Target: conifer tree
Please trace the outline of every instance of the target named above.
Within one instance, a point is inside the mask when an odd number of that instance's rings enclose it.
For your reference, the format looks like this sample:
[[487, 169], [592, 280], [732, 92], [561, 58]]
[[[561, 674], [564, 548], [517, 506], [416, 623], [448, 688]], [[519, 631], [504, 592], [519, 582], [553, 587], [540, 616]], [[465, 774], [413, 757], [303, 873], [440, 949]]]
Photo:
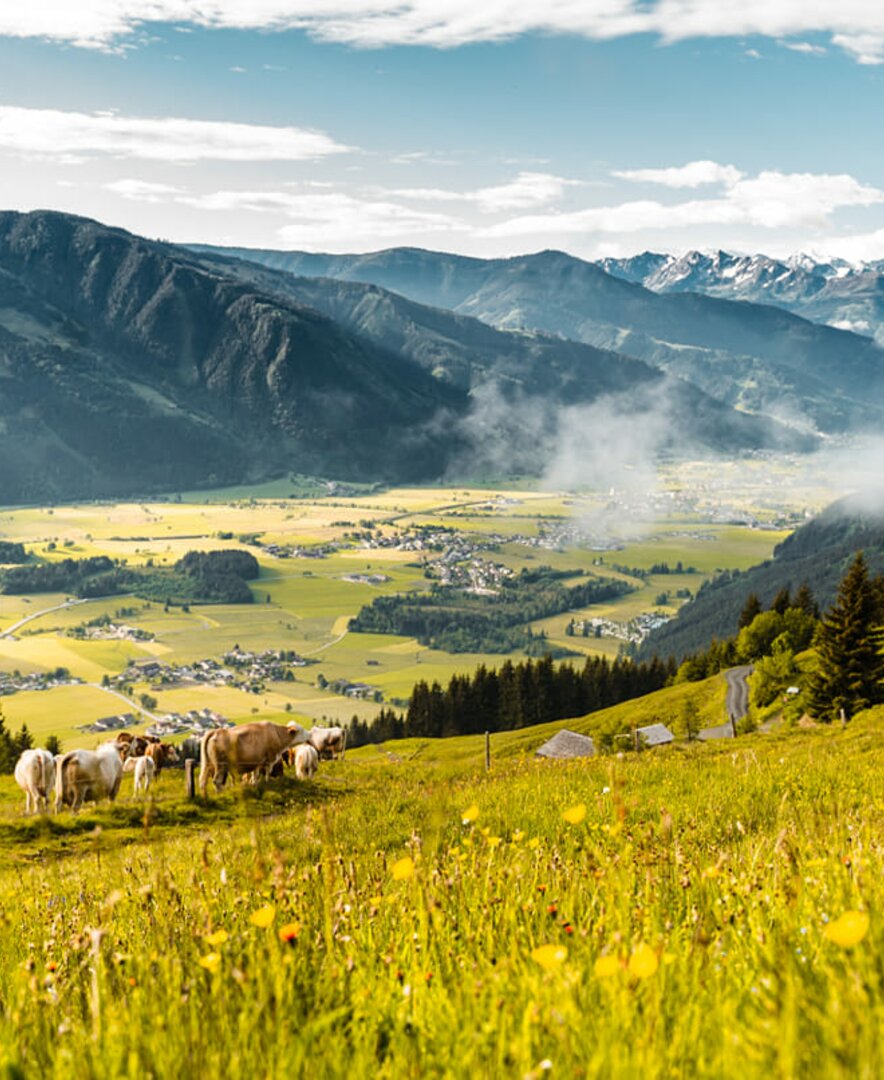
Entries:
[[747, 626], [751, 625], [756, 616], [761, 613], [762, 607], [759, 599], [756, 593], [752, 592], [747, 598], [738, 622], [738, 629], [742, 629]]
[[817, 668], [810, 681], [808, 709], [815, 718], [829, 722], [838, 718], [842, 708], [847, 717], [884, 699], [884, 656], [880, 651], [880, 635], [875, 624], [879, 616], [875, 584], [869, 578], [867, 565], [861, 551], [842, 580], [835, 603], [821, 622], [816, 638]]

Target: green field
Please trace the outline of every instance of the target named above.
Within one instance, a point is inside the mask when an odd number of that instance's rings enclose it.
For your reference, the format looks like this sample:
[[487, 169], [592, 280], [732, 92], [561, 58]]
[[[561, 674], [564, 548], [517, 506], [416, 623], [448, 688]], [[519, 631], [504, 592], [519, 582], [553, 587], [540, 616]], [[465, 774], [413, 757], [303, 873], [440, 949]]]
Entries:
[[[819, 729], [567, 762], [539, 761], [530, 754], [547, 733], [538, 729], [493, 737], [491, 773], [484, 772], [482, 738], [397, 743], [348, 753], [345, 761], [323, 765], [314, 782], [279, 781], [262, 791], [239, 790], [190, 804], [182, 798], [181, 773], [164, 774], [154, 799], [133, 798], [128, 777], [117, 806], [23, 821], [8, 778], [0, 784], [0, 915], [5, 923], [0, 964], [0, 1064], [13, 1076], [108, 1078], [122, 1075], [337, 1076], [533, 1076], [872, 1077], [880, 1075], [884, 885], [879, 871], [884, 813], [884, 709], [855, 718], [848, 729]], [[679, 689], [711, 701], [719, 691], [714, 682]]]
[[[186, 494], [179, 500], [0, 510], [0, 537], [23, 541], [32, 555], [45, 560], [106, 554], [134, 565], [171, 563], [190, 550], [244, 546], [239, 536], [299, 549], [339, 542], [346, 533], [367, 527], [390, 538], [420, 523], [453, 529], [479, 540], [496, 533], [504, 539], [498, 550], [480, 553], [517, 571], [542, 565], [621, 577], [614, 564], [645, 569], [660, 561], [697, 567], [698, 573], [630, 579], [636, 590], [614, 601], [536, 621], [531, 628], [576, 654], [617, 655], [622, 643], [617, 637], [566, 637], [568, 619], [605, 618], [621, 624], [646, 611], [677, 612], [676, 588], [695, 590], [716, 569], [747, 567], [767, 557], [787, 532], [721, 524], [722, 506], [750, 507], [753, 496], [761, 512], [773, 498], [767, 475], [750, 462], [729, 478], [734, 490], [721, 491], [718, 471], [690, 464], [661, 477], [661, 488], [672, 492], [672, 507], [665, 513], [643, 504], [612, 514], [607, 496], [471, 487], [407, 488], [345, 496], [287, 498], [294, 490], [304, 494], [314, 482], [278, 482], [258, 488]], [[505, 657], [433, 651], [406, 637], [347, 633], [347, 621], [378, 595], [429, 588], [424, 565], [439, 554], [349, 543], [324, 558], [275, 558], [253, 545], [262, 573], [252, 584], [254, 605], [192, 606], [189, 612], [124, 596], [93, 600], [56, 610], [67, 598], [62, 595], [0, 596], [0, 635], [25, 617], [34, 616], [12, 636], [0, 636], [0, 671], [43, 671], [63, 667], [91, 684], [120, 673], [132, 659], [154, 656], [168, 664], [221, 656], [236, 645], [245, 650], [291, 649], [320, 662], [297, 671], [297, 681], [269, 687], [259, 701], [241, 692], [195, 688], [155, 694], [161, 709], [213, 706], [239, 720], [256, 714], [282, 716], [286, 705], [300, 715], [345, 721], [355, 714], [371, 718], [380, 706], [321, 691], [315, 680], [366, 682], [390, 700], [407, 698], [416, 680], [446, 682], [455, 673], [472, 671], [480, 662], [499, 665]], [[540, 528], [586, 527], [597, 532], [601, 520], [608, 535], [623, 537], [621, 549], [612, 552], [572, 546], [548, 549], [512, 542], [514, 537], [536, 537]], [[135, 609], [120, 620], [155, 635], [152, 641], [77, 641], [65, 632], [105, 614], [116, 619], [119, 608]], [[42, 697], [47, 714], [58, 708], [58, 730], [76, 741], [63, 699], [52, 690]], [[799, 513], [826, 500], [820, 492], [802, 486], [781, 512]], [[4, 699], [12, 722], [31, 715], [31, 708], [14, 696]], [[377, 585], [344, 581], [351, 574], [381, 574], [387, 579]], [[77, 723], [95, 718], [79, 707], [75, 709]], [[655, 603], [664, 590], [672, 594], [666, 606]]]

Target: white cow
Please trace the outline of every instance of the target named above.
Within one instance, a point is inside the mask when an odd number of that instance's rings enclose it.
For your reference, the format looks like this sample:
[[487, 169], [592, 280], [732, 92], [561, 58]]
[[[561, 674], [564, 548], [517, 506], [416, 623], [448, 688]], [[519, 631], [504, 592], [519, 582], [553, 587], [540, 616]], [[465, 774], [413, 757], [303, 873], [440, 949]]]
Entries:
[[308, 736], [308, 743], [313, 746], [322, 760], [339, 758], [343, 759], [346, 742], [346, 729], [339, 727], [312, 727]]
[[118, 749], [114, 743], [102, 745], [97, 751], [75, 750], [56, 757], [55, 800], [56, 813], [67, 804], [75, 811], [87, 800], [97, 801], [103, 798], [113, 801], [118, 793], [123, 773], [123, 767]]
[[24, 792], [26, 799], [25, 813], [38, 812], [45, 812], [48, 808], [49, 797], [53, 790], [55, 781], [54, 756], [46, 749], [28, 749], [23, 752], [15, 766], [14, 775], [15, 780]]
[[298, 780], [304, 780], [311, 779], [317, 771], [319, 763], [319, 754], [313, 745], [308, 743], [294, 748], [294, 759], [295, 773]]
[[146, 755], [133, 758], [127, 758], [123, 765], [123, 772], [134, 772], [134, 782], [133, 789], [135, 793], [142, 791], [147, 792], [151, 786], [157, 771], [156, 762], [150, 757]]

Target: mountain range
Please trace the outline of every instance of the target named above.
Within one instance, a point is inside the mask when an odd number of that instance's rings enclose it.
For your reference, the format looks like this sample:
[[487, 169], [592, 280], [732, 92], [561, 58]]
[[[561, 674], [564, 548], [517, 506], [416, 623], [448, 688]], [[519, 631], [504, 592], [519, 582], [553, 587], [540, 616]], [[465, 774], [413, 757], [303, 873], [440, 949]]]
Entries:
[[[323, 277], [378, 286], [422, 304], [445, 308], [503, 329], [550, 334], [632, 356], [696, 386], [727, 405], [748, 413], [762, 414], [806, 432], [841, 434], [880, 428], [884, 417], [884, 350], [867, 336], [817, 323], [773, 305], [723, 299], [694, 292], [658, 292], [562, 252], [551, 251], [505, 259], [480, 259], [404, 247], [365, 255], [334, 255], [243, 249], [212, 249], [196, 244], [195, 252], [223, 254], [303, 277]], [[661, 273], [663, 257], [642, 256], [631, 272]]]
[[855, 265], [842, 260], [818, 260], [806, 255], [797, 255], [785, 260], [773, 259], [761, 254], [741, 255], [720, 251], [709, 253], [691, 251], [679, 256], [647, 252], [629, 258], [600, 260], [599, 265], [609, 273], [657, 292], [696, 292], [715, 297], [776, 305], [810, 320], [871, 336], [884, 345], [884, 261]]
[[[411, 481], [475, 474], [477, 468], [540, 473], [560, 450], [562, 417], [569, 417], [569, 440], [596, 449], [605, 436], [602, 411], [619, 427], [654, 416], [659, 434], [653, 452], [676, 448], [733, 453], [778, 447], [807, 449], [813, 442], [762, 416], [738, 412], [701, 389], [637, 359], [546, 333], [501, 331], [476, 318], [435, 308], [368, 284], [299, 278], [267, 266], [156, 242], [65, 213], [0, 214], [0, 501], [15, 502], [141, 493], [261, 479], [291, 471], [356, 479]], [[611, 403], [595, 413], [574, 413], [575, 408]]]

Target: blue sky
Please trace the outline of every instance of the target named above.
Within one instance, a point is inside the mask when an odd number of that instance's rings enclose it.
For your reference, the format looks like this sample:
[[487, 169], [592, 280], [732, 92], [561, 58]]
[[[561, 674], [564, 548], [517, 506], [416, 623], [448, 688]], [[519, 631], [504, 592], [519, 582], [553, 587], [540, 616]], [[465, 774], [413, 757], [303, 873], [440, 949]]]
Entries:
[[[477, 4], [461, 0], [405, 0], [394, 7], [375, 0], [211, 0], [83, 0], [79, 5], [37, 0], [28, 9], [0, 14], [0, 208], [56, 207], [165, 239], [336, 251], [363, 251], [407, 243], [479, 255], [503, 255], [555, 246], [585, 257], [640, 251], [719, 247], [781, 255], [807, 249], [855, 258], [884, 258], [884, 163], [879, 134], [884, 96], [884, 5], [875, 0], [843, 0], [838, 14], [807, 14], [819, 5], [789, 0], [556, 0]], [[158, 21], [136, 21], [150, 7]]]

